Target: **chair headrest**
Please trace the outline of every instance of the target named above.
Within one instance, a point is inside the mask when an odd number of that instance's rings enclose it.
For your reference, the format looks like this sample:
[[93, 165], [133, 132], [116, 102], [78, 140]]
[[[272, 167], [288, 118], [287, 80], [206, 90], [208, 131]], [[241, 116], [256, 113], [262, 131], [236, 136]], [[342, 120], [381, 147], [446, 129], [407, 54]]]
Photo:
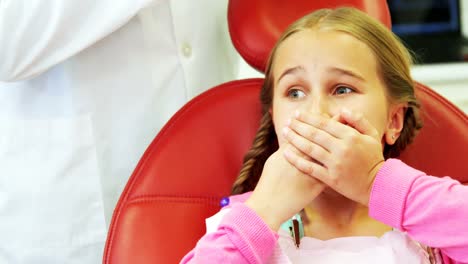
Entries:
[[318, 9], [327, 8], [335, 8], [339, 6], [351, 6], [361, 10], [380, 21], [389, 28], [391, 28], [391, 19], [386, 0], [324, 0], [302, 1], [288, 1], [276, 0], [274, 5], [270, 4], [272, 0], [238, 0], [234, 1], [229, 1], [228, 14], [229, 31], [234, 45], [237, 50], [241, 55], [251, 66], [264, 73], [269, 54], [272, 49], [284, 30], [292, 23], [301, 17]]

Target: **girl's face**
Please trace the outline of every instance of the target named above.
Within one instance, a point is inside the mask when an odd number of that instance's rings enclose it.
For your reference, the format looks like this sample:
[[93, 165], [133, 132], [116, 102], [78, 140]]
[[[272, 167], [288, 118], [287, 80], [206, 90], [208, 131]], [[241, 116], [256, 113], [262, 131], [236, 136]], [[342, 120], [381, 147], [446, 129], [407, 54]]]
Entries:
[[[379, 136], [389, 144], [393, 144], [396, 139], [392, 139], [391, 135], [398, 136], [403, 124], [403, 107], [390, 106], [386, 96], [383, 82], [378, 72], [377, 62], [371, 49], [359, 40], [345, 33], [330, 31], [303, 30], [295, 33], [285, 40], [277, 49], [275, 61], [273, 68], [274, 83], [272, 115], [280, 147], [285, 140], [281, 132], [288, 119], [293, 117], [296, 109], [304, 113], [309, 112], [320, 114], [331, 117], [339, 113], [341, 108], [347, 108], [353, 112], [360, 113], [378, 130]], [[391, 130], [395, 130], [390, 135], [385, 134]]]

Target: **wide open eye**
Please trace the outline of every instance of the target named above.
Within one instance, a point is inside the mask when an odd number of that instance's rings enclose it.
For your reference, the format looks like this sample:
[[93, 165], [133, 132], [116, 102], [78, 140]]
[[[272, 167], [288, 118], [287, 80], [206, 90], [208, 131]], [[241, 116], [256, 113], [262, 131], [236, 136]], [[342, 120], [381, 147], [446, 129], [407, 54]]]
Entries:
[[335, 89], [334, 94], [340, 95], [345, 94], [346, 94], [354, 92], [355, 91], [351, 88], [346, 86], [339, 86]]
[[287, 96], [292, 99], [299, 99], [305, 97], [306, 94], [302, 91], [303, 90], [292, 88], [294, 89], [289, 89], [287, 93]]

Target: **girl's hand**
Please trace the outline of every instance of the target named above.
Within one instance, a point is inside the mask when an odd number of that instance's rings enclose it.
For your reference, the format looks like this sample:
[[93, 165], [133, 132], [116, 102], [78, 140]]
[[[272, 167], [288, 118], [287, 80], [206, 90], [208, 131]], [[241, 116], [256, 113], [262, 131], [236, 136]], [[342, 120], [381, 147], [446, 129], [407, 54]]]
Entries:
[[272, 230], [277, 231], [282, 223], [286, 221], [301, 210], [320, 194], [326, 186], [313, 178], [303, 173], [290, 164], [283, 155], [283, 150], [288, 149], [302, 159], [307, 160], [307, 157], [295, 152], [296, 150], [288, 144], [286, 144], [270, 156], [265, 163], [260, 180], [252, 194], [246, 202], [246, 205], [256, 211]]
[[[382, 165], [384, 160], [382, 146], [377, 130], [361, 115], [344, 110], [336, 117], [332, 119], [317, 115], [296, 112], [296, 117], [292, 119], [288, 127], [283, 130], [286, 140], [301, 152], [309, 157], [309, 161], [288, 148], [284, 152], [286, 159], [299, 170], [317, 179], [343, 195], [367, 206], [373, 182], [378, 170]], [[311, 163], [310, 159], [318, 161]]]

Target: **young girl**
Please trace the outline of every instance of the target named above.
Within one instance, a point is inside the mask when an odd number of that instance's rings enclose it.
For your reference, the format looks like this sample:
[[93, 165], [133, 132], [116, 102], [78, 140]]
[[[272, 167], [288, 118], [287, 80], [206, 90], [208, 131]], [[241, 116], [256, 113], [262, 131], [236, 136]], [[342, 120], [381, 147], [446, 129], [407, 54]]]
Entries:
[[[297, 21], [287, 29], [272, 52], [266, 72], [266, 78], [261, 94], [264, 115], [252, 148], [246, 155], [243, 167], [233, 187], [233, 194], [244, 194], [230, 197], [228, 206], [207, 220], [207, 233], [181, 263], [432, 263], [443, 262], [439, 254], [414, 240], [404, 232], [369, 217], [373, 205], [371, 197], [371, 210], [367, 207], [370, 187], [374, 183], [372, 195], [378, 197], [376, 193], [393, 189], [375, 185], [383, 182], [368, 176], [355, 183], [344, 176], [349, 168], [349, 175], [374, 175], [382, 166], [384, 158], [394, 157], [410, 143], [421, 125], [418, 114], [419, 105], [414, 95], [413, 82], [409, 74], [410, 57], [407, 51], [390, 31], [363, 13], [351, 8], [342, 8], [334, 10], [319, 10]], [[468, 260], [466, 238], [457, 236], [455, 240], [436, 234], [434, 239], [425, 239], [428, 246], [448, 244], [453, 251], [451, 256], [461, 263]], [[399, 211], [389, 211], [398, 214], [393, 218], [403, 221], [408, 216]], [[354, 153], [365, 153], [369, 149], [376, 150], [361, 159]], [[350, 113], [362, 113], [364, 119], [356, 121]], [[348, 157], [356, 161], [357, 173], [347, 160]], [[423, 218], [425, 215], [415, 215], [413, 219]], [[393, 227], [403, 229], [399, 222]], [[382, 221], [392, 225], [396, 221]], [[348, 191], [347, 186], [358, 187]], [[464, 219], [459, 214], [458, 222]], [[430, 237], [426, 231], [424, 237]]]
[[[399, 160], [395, 159], [388, 159], [381, 162], [378, 154], [381, 149], [377, 147], [377, 141], [370, 140], [365, 135], [375, 132], [370, 124], [361, 116], [348, 112], [342, 113], [347, 121], [359, 129], [347, 135], [338, 133], [344, 129], [343, 124], [318, 117], [299, 115], [292, 121], [290, 126], [291, 130], [285, 136], [292, 145], [302, 150], [310, 149], [322, 146], [333, 145], [335, 149], [327, 150], [327, 159], [319, 158], [311, 151], [309, 157], [317, 157], [321, 166], [293, 153], [284, 153], [286, 158], [300, 170], [320, 180], [341, 194], [353, 200], [369, 206], [369, 215], [375, 219], [405, 232], [412, 238], [436, 249], [430, 253], [444, 263], [468, 263], [468, 209], [467, 205], [468, 193], [468, 186], [464, 186], [459, 182], [448, 177], [441, 178], [429, 176], [408, 166]], [[329, 135], [321, 138], [307, 136], [319, 132]], [[353, 146], [353, 151], [346, 153], [335, 150]], [[307, 125], [309, 132], [305, 133], [297, 127]], [[374, 170], [369, 170], [372, 164], [378, 164]], [[321, 121], [322, 128], [318, 127]], [[345, 162], [334, 162], [340, 160]]]

